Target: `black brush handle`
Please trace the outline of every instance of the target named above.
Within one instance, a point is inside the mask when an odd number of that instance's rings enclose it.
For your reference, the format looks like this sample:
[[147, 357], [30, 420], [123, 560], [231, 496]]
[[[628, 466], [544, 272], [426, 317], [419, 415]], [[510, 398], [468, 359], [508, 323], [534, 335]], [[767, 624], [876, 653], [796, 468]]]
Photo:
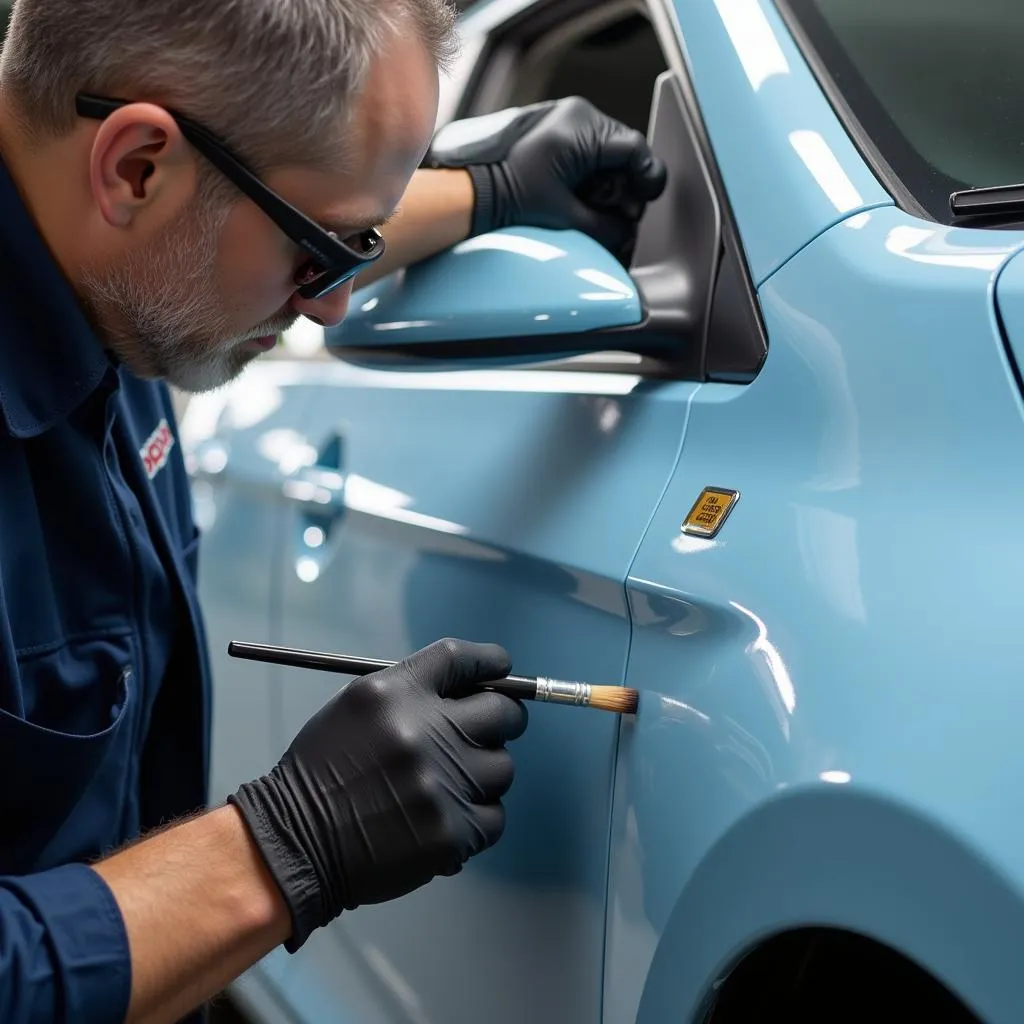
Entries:
[[306, 668], [360, 676], [389, 667], [395, 663], [379, 659], [357, 658], [335, 654], [302, 650], [254, 643], [233, 641], [228, 644], [228, 656], [267, 663]]
[[[360, 677], [392, 666], [396, 663], [391, 661], [288, 648], [245, 642], [231, 641], [228, 646], [229, 656], [266, 663], [271, 663], [293, 667], [321, 670]], [[511, 675], [505, 679], [482, 684], [481, 689], [494, 691], [518, 699], [532, 700], [536, 698], [537, 680]]]

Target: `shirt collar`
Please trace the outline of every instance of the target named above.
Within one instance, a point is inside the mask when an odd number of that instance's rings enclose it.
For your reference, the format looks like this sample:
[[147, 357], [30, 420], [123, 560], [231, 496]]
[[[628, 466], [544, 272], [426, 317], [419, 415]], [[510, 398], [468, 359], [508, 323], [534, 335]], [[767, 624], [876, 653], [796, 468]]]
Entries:
[[29, 437], [41, 434], [75, 410], [95, 388], [112, 364], [87, 319], [72, 288], [68, 283], [30, 215], [7, 168], [0, 159], [0, 360], [0, 409], [12, 436]]

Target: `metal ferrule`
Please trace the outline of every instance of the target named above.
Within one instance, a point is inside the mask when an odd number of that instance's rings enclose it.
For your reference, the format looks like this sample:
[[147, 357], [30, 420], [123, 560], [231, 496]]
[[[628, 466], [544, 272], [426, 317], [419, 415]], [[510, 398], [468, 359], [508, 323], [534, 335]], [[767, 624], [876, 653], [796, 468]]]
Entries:
[[536, 700], [576, 705], [589, 705], [591, 696], [591, 686], [585, 683], [575, 682], [568, 682], [542, 678], [537, 678]]

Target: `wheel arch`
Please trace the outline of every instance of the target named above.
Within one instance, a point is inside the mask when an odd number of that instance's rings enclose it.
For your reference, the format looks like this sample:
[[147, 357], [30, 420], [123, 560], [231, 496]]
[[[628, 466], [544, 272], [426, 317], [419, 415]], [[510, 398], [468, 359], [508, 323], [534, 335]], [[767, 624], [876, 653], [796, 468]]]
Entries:
[[995, 869], [967, 840], [934, 817], [885, 795], [859, 788], [829, 785], [783, 791], [739, 821], [707, 852], [677, 900], [659, 940], [641, 996], [637, 1024], [655, 1024], [685, 1011], [687, 1021], [702, 1022], [710, 1008], [715, 988], [747, 954], [780, 933], [806, 927], [825, 927], [854, 933], [888, 947], [924, 969], [988, 1024], [1007, 1024], [1018, 1019], [1024, 999], [1024, 975], [1017, 969], [1024, 940], [1024, 903], [1013, 882]]

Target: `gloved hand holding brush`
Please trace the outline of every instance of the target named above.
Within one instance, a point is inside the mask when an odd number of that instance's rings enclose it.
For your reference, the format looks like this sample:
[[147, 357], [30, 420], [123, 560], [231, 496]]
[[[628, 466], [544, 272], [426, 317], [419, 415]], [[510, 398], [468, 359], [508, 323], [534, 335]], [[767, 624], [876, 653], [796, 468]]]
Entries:
[[467, 860], [495, 843], [503, 833], [506, 817], [500, 800], [512, 784], [515, 769], [504, 744], [522, 735], [528, 720], [521, 702], [477, 687], [508, 675], [511, 665], [507, 652], [495, 645], [443, 639], [390, 667], [352, 681], [305, 724], [277, 766], [268, 774], [244, 785], [229, 799], [240, 811], [289, 909], [293, 930], [285, 948], [294, 953], [314, 929], [330, 922], [343, 911], [400, 897], [438, 876], [458, 874]]

